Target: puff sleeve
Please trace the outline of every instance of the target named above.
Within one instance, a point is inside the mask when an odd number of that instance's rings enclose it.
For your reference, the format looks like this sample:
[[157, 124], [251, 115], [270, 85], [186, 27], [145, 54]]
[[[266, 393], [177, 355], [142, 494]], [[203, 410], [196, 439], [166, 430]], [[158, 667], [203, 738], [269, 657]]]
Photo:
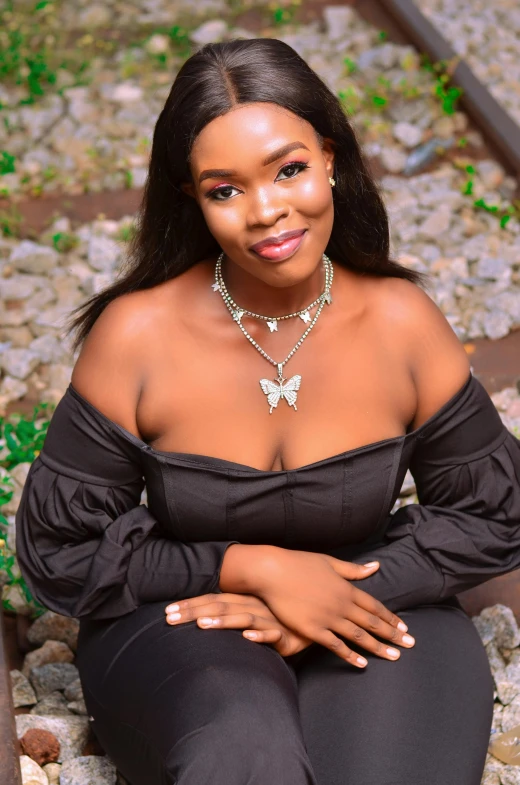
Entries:
[[99, 619], [117, 617], [132, 611], [145, 602], [179, 599], [218, 590], [220, 570], [225, 552], [231, 541], [183, 543], [164, 536], [161, 524], [140, 501], [145, 482], [140, 460], [141, 450], [122, 434], [126, 431], [71, 393], [70, 386], [53, 412], [42, 450], [30, 466], [15, 519], [17, 559], [23, 577], [36, 598], [48, 608], [63, 615]]
[[410, 464], [410, 471], [415, 481], [419, 503], [403, 506], [390, 515], [382, 546], [374, 548], [353, 559], [357, 564], [379, 559], [380, 569], [371, 577], [351, 582], [378, 599], [394, 612], [418, 605], [437, 602], [520, 567], [520, 440], [505, 427], [485, 387], [472, 375], [449, 406], [443, 407], [441, 416], [430, 418], [423, 428], [418, 429]]

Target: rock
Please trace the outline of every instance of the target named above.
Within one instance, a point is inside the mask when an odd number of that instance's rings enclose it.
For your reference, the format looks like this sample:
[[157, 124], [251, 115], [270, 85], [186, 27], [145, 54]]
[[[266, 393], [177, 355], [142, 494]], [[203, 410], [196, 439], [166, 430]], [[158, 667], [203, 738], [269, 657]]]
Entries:
[[83, 701], [83, 693], [80, 679], [78, 678], [67, 685], [64, 691], [64, 695], [67, 700], [72, 701]]
[[50, 640], [46, 640], [44, 644], [39, 648], [29, 652], [25, 656], [22, 671], [25, 677], [29, 677], [31, 669], [43, 665], [50, 663], [65, 662], [72, 663], [74, 660], [74, 654], [66, 643], [60, 641]]
[[486, 278], [498, 280], [510, 274], [510, 266], [501, 258], [483, 257], [478, 263], [476, 267], [476, 275], [482, 278]]
[[60, 744], [56, 737], [49, 731], [41, 729], [33, 728], [27, 730], [20, 740], [20, 745], [23, 753], [31, 758], [40, 766], [49, 763], [57, 761], [60, 750]]
[[68, 708], [67, 701], [64, 697], [62, 692], [58, 690], [55, 690], [42, 698], [31, 710], [30, 713], [34, 715], [45, 716], [71, 716], [72, 713], [78, 714], [80, 712], [71, 712]]
[[32, 605], [27, 600], [19, 584], [16, 583], [8, 585], [4, 585], [2, 589], [2, 602], [4, 603], [4, 607], [10, 607], [15, 613], [27, 616], [31, 615], [34, 609]]
[[495, 632], [495, 628], [493, 624], [489, 621], [484, 619], [480, 616], [474, 616], [472, 620], [479, 633], [481, 639], [484, 645], [486, 645], [494, 640]]
[[29, 629], [27, 635], [29, 641], [34, 644], [43, 644], [49, 639], [66, 643], [74, 653], [77, 648], [77, 639], [79, 631], [79, 621], [73, 618], [61, 615], [49, 610], [36, 619]]
[[74, 664], [61, 662], [59, 663], [50, 663], [32, 668], [30, 672], [30, 680], [35, 690], [38, 699], [42, 698], [55, 690], [63, 689], [72, 681], [78, 678], [78, 670]]
[[26, 383], [18, 379], [8, 376], [7, 376], [0, 382], [0, 416], [4, 410], [8, 403], [19, 400], [27, 393], [28, 388]]
[[504, 676], [496, 681], [496, 685], [498, 696], [502, 704], [507, 705], [513, 702], [517, 696], [520, 696], [520, 664], [514, 663], [506, 666]]
[[451, 211], [441, 206], [430, 214], [427, 218], [418, 228], [420, 234], [429, 238], [436, 239], [444, 233], [448, 231], [451, 223]]
[[513, 702], [503, 708], [501, 719], [501, 728], [504, 733], [520, 725], [520, 699], [516, 698]]
[[41, 767], [48, 777], [49, 785], [59, 785], [59, 778], [61, 769], [61, 765], [57, 763], [50, 763]]
[[47, 273], [59, 264], [59, 256], [58, 252], [47, 246], [41, 245], [30, 240], [22, 240], [13, 250], [9, 258], [9, 264], [13, 266], [17, 271], [29, 273], [43, 274]]
[[223, 20], [216, 19], [205, 22], [189, 34], [190, 40], [201, 46], [207, 43], [222, 41], [228, 30], [228, 24]]
[[514, 615], [512, 609], [502, 604], [496, 604], [493, 606], [483, 609], [480, 615], [481, 619], [492, 625], [494, 630], [495, 644], [500, 649], [513, 649], [520, 646], [520, 631]]
[[152, 54], [164, 54], [168, 52], [170, 48], [170, 40], [168, 36], [160, 34], [154, 34], [148, 40], [145, 44], [146, 50]]
[[422, 141], [423, 131], [418, 127], [406, 122], [399, 122], [394, 125], [392, 130], [394, 137], [406, 147], [410, 148], [415, 147]]
[[108, 237], [94, 235], [89, 239], [88, 250], [88, 263], [96, 270], [106, 273], [114, 271], [117, 267], [121, 259], [122, 253], [122, 249], [120, 244]]
[[29, 728], [37, 728], [47, 730], [54, 734], [60, 744], [60, 755], [57, 762], [62, 762], [71, 758], [78, 757], [82, 753], [89, 736], [89, 721], [87, 717], [74, 716], [68, 717], [54, 717], [26, 714], [15, 717], [18, 738], [22, 737]]
[[24, 754], [19, 757], [23, 785], [50, 785], [46, 774], [36, 762], [26, 755]]
[[141, 87], [130, 82], [117, 84], [111, 92], [111, 100], [116, 102], [125, 104], [140, 101], [143, 99], [143, 91]]
[[10, 376], [24, 381], [30, 374], [40, 363], [40, 359], [37, 354], [29, 349], [19, 348], [13, 348], [1, 353], [0, 358], [1, 365], [4, 371]]
[[332, 41], [338, 41], [345, 37], [349, 32], [351, 27], [356, 24], [358, 17], [354, 9], [348, 6], [326, 6], [323, 10], [323, 18], [325, 25], [328, 38]]
[[12, 693], [14, 708], [17, 708], [21, 706], [31, 706], [35, 704], [37, 700], [36, 695], [33, 688], [23, 673], [15, 669], [10, 671], [11, 682], [12, 686]]
[[78, 15], [78, 28], [96, 28], [110, 25], [111, 21], [111, 15], [110, 10], [103, 5], [97, 4], [93, 4], [81, 10]]
[[400, 148], [387, 146], [383, 148], [380, 154], [380, 158], [382, 163], [387, 170], [393, 173], [402, 172], [406, 164], [406, 155]]
[[60, 785], [115, 785], [117, 773], [115, 766], [107, 756], [84, 756], [74, 758], [66, 761], [62, 766], [60, 774]]

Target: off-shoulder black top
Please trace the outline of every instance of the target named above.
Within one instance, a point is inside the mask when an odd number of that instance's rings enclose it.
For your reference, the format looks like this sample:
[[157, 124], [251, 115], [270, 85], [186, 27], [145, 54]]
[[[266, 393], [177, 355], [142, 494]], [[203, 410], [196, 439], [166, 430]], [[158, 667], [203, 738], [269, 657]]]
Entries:
[[[520, 566], [520, 441], [506, 428], [483, 385], [471, 373], [462, 388], [422, 425], [404, 435], [388, 438], [291, 470], [264, 471], [216, 457], [156, 450], [111, 420], [70, 385], [53, 413], [42, 451], [31, 464], [16, 517], [17, 556], [22, 575], [39, 602], [59, 613], [76, 617], [109, 618], [126, 614], [147, 601], [171, 601], [218, 590], [220, 568], [227, 547], [233, 543], [264, 544], [329, 553], [360, 563], [378, 558], [381, 567], [373, 576], [353, 582], [394, 611], [442, 600]], [[415, 479], [419, 503], [403, 506], [391, 513], [408, 469]], [[140, 503], [146, 486], [147, 505]]]

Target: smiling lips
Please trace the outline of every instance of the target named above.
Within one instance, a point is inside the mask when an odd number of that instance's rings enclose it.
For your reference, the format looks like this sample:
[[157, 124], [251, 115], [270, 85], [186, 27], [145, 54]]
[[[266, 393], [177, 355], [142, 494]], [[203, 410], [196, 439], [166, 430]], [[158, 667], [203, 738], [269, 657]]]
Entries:
[[287, 258], [294, 253], [299, 246], [307, 230], [302, 229], [284, 232], [277, 236], [276, 238], [272, 237], [253, 245], [250, 249], [263, 258], [273, 260], [281, 260]]

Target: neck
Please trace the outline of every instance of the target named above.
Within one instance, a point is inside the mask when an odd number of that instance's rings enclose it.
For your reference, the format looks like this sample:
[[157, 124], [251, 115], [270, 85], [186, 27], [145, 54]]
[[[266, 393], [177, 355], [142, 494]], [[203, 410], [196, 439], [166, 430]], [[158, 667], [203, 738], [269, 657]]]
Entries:
[[304, 280], [291, 285], [279, 286], [268, 284], [254, 276], [224, 256], [221, 271], [228, 292], [235, 302], [241, 307], [252, 312], [272, 316], [280, 316], [300, 310], [312, 302], [324, 291], [325, 281], [325, 271], [321, 261], [310, 276]]

